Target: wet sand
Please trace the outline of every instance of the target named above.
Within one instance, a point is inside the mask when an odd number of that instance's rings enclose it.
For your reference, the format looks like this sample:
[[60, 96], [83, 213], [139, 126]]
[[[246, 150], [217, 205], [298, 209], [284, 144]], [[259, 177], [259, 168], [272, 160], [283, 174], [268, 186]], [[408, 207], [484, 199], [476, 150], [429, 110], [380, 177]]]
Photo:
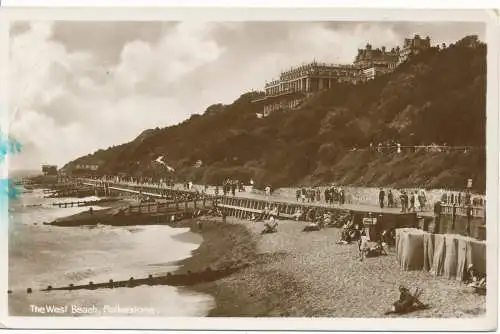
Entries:
[[216, 306], [210, 311], [209, 316], [277, 316], [304, 317], [383, 317], [385, 313], [399, 297], [398, 286], [403, 284], [413, 290], [416, 286], [423, 289], [422, 302], [430, 305], [430, 309], [410, 313], [404, 317], [473, 317], [484, 315], [486, 306], [485, 297], [473, 294], [463, 283], [431, 275], [425, 272], [400, 270], [392, 249], [387, 256], [359, 260], [357, 244], [347, 245], [337, 245], [341, 230], [332, 228], [311, 232], [302, 232], [305, 223], [281, 221], [277, 233], [262, 235], [263, 223], [247, 222], [229, 217], [224, 225], [220, 220], [204, 221], [200, 230], [195, 221], [184, 222], [178, 226], [189, 227], [203, 236], [203, 242], [190, 258], [181, 261], [179, 272], [204, 270], [207, 266], [216, 269], [235, 264], [239, 265], [250, 264], [245, 269], [216, 281], [190, 286], [191, 290], [211, 294], [215, 299]]

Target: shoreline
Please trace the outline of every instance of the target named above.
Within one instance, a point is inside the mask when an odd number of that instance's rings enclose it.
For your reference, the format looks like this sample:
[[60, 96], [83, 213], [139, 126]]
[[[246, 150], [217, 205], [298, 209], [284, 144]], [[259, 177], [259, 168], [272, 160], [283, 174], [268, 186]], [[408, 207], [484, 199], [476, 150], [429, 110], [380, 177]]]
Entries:
[[[210, 295], [214, 300], [214, 305], [206, 316], [209, 317], [290, 316], [286, 302], [286, 296], [300, 291], [301, 287], [294, 277], [284, 272], [259, 272], [260, 277], [250, 275], [255, 268], [284, 256], [286, 254], [279, 253], [259, 254], [257, 248], [257, 241], [254, 234], [241, 224], [228, 217], [227, 222], [223, 223], [220, 219], [203, 220], [201, 231], [196, 224], [196, 220], [187, 221], [172, 227], [189, 227], [192, 233], [200, 234], [203, 240], [199, 248], [192, 252], [192, 256], [177, 262], [180, 267], [175, 273], [195, 272], [209, 267], [213, 270], [221, 269], [227, 266], [248, 266], [233, 274], [215, 281], [202, 283], [181, 288], [187, 290]], [[272, 283], [267, 285], [260, 285], [265, 281]], [[281, 281], [277, 281], [275, 275], [279, 276]], [[256, 286], [252, 286], [252, 282], [257, 283]]]

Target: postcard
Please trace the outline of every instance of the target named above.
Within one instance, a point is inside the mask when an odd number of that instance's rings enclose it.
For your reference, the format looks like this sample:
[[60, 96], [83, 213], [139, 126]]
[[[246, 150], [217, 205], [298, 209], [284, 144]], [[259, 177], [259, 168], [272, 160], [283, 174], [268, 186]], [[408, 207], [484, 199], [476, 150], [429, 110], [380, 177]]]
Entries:
[[8, 9], [1, 12], [2, 90], [1, 164], [4, 169], [2, 207], [4, 233], [1, 322], [6, 328], [220, 330], [485, 330], [497, 328], [498, 113], [499, 25], [494, 11], [421, 10], [212, 8], [138, 9]]

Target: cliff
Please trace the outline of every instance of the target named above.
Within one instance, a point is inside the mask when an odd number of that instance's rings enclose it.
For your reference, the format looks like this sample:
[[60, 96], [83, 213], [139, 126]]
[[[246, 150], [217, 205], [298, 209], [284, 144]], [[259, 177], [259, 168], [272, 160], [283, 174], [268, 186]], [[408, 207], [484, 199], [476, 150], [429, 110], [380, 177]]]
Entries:
[[[259, 120], [256, 116], [262, 109], [251, 101], [262, 93], [245, 93], [230, 105], [219, 104], [209, 107], [203, 115], [195, 115], [178, 125], [146, 131], [133, 141], [79, 158], [67, 164], [101, 162], [101, 172], [112, 174], [123, 172], [139, 176], [161, 175], [165, 170], [151, 162], [160, 155], [166, 155], [178, 178], [189, 178], [195, 182], [221, 182], [226, 176], [243, 180], [254, 179], [259, 187], [270, 182], [274, 187], [304, 184], [335, 182], [354, 185], [418, 186], [439, 187], [462, 189], [468, 178], [473, 178], [475, 191], [485, 191], [486, 71], [486, 46], [482, 44], [473, 48], [460, 42], [445, 49], [432, 48], [398, 67], [396, 71], [362, 84], [338, 84], [312, 98], [298, 110], [291, 112], [277, 112]], [[382, 153], [372, 152], [367, 147], [380, 142], [397, 142], [403, 145], [428, 145], [434, 143], [451, 147], [472, 146], [466, 154], [462, 148], [447, 152], [405, 151], [397, 155], [394, 150]], [[202, 167], [193, 167], [198, 159], [203, 162]]]

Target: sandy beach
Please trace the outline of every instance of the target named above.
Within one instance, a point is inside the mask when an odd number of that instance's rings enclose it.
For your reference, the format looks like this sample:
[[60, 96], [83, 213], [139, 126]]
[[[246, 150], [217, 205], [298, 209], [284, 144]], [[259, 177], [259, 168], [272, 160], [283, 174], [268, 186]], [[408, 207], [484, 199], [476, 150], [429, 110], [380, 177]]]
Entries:
[[484, 315], [486, 306], [485, 297], [473, 294], [463, 283], [440, 277], [435, 277], [425, 272], [400, 270], [392, 249], [387, 256], [359, 260], [357, 244], [347, 245], [337, 245], [341, 230], [332, 228], [311, 232], [302, 232], [304, 223], [281, 220], [278, 233], [262, 235], [263, 223], [247, 222], [229, 217], [224, 225], [220, 220], [204, 220], [200, 230], [194, 221], [184, 222], [180, 225], [191, 227], [193, 231], [201, 234], [204, 241], [191, 257], [180, 262], [182, 266], [179, 271], [199, 271], [209, 266], [214, 269], [233, 264], [250, 264], [245, 269], [217, 281], [195, 285], [188, 288], [212, 295], [215, 299], [216, 306], [210, 311], [209, 316], [278, 316], [301, 317], [382, 317], [398, 297], [398, 286], [403, 285], [413, 289], [417, 287], [423, 289], [422, 302], [430, 305], [430, 309], [411, 313], [405, 317], [474, 317]]

